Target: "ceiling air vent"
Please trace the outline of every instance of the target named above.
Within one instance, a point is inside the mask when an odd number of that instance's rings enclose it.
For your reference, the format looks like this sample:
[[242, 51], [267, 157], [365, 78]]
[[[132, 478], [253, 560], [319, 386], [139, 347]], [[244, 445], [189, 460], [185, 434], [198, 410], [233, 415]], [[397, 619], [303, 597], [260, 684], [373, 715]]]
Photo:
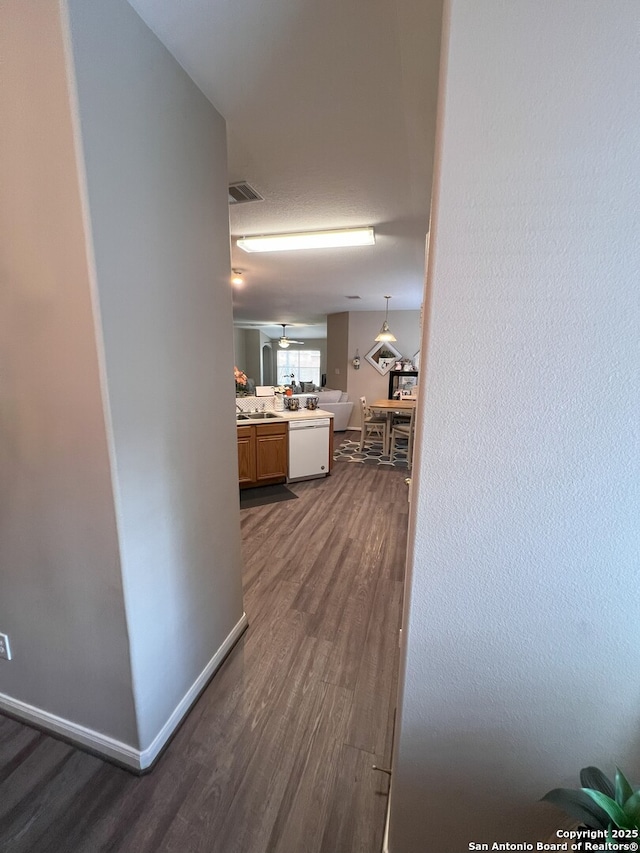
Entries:
[[261, 201], [265, 199], [252, 187], [247, 182], [244, 181], [230, 184], [228, 188], [229, 204], [237, 204], [249, 202]]
[[345, 298], [349, 300], [359, 300], [362, 298], [358, 295], [347, 295]]

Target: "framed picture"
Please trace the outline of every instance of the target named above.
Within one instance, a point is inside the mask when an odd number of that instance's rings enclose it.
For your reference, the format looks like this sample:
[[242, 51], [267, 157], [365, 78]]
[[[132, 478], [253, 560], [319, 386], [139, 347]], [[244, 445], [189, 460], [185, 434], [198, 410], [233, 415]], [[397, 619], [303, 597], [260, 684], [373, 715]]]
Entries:
[[401, 359], [401, 354], [390, 342], [376, 342], [372, 349], [365, 355], [365, 359], [382, 375], [386, 375], [393, 367], [398, 359]]
[[409, 371], [403, 370], [392, 370], [389, 374], [389, 390], [388, 399], [398, 399], [416, 392], [414, 390], [418, 385], [418, 371], [413, 370]]

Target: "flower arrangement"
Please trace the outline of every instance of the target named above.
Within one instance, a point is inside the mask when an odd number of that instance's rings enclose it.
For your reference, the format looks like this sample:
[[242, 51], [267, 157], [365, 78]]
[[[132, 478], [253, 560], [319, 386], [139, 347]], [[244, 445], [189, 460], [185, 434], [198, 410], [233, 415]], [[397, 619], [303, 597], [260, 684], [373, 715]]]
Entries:
[[247, 391], [246, 387], [247, 383], [247, 377], [245, 373], [237, 368], [237, 366], [234, 366], [234, 374], [236, 389], [236, 396], [247, 396]]
[[278, 385], [273, 387], [274, 397], [274, 407], [276, 411], [280, 411], [284, 410], [284, 396], [287, 390], [284, 385]]

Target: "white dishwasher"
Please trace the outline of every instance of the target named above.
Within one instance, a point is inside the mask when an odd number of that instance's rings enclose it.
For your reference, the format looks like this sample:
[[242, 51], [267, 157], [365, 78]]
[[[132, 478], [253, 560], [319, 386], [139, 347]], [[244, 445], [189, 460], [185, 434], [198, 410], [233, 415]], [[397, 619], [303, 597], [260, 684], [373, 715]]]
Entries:
[[331, 424], [331, 418], [289, 420], [289, 481], [325, 476], [329, 473], [329, 431]]

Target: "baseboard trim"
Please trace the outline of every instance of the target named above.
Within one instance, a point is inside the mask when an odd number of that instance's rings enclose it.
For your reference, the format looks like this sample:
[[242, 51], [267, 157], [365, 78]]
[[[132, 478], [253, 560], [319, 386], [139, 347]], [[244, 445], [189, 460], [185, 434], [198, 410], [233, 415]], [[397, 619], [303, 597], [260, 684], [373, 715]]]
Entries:
[[215, 673], [248, 625], [247, 615], [243, 613], [241, 617], [179, 703], [149, 747], [141, 751], [100, 732], [93, 730], [21, 701], [0, 693], [0, 710], [21, 721], [46, 731], [97, 755], [139, 772], [149, 769], [178, 727], [209, 681]]
[[383, 842], [382, 853], [390, 853], [389, 842], [389, 828], [390, 818], [391, 796], [391, 783], [390, 783], [388, 796], [387, 799], [387, 805], [385, 817], [385, 822]]
[[29, 704], [0, 693], [0, 710], [20, 721], [46, 732], [107, 759], [135, 769], [139, 769], [140, 751], [120, 741]]
[[242, 634], [248, 626], [248, 620], [245, 612], [233, 628], [217, 651], [194, 682], [149, 747], [140, 752], [140, 770], [146, 770], [152, 765], [179, 726], [181, 722]]

